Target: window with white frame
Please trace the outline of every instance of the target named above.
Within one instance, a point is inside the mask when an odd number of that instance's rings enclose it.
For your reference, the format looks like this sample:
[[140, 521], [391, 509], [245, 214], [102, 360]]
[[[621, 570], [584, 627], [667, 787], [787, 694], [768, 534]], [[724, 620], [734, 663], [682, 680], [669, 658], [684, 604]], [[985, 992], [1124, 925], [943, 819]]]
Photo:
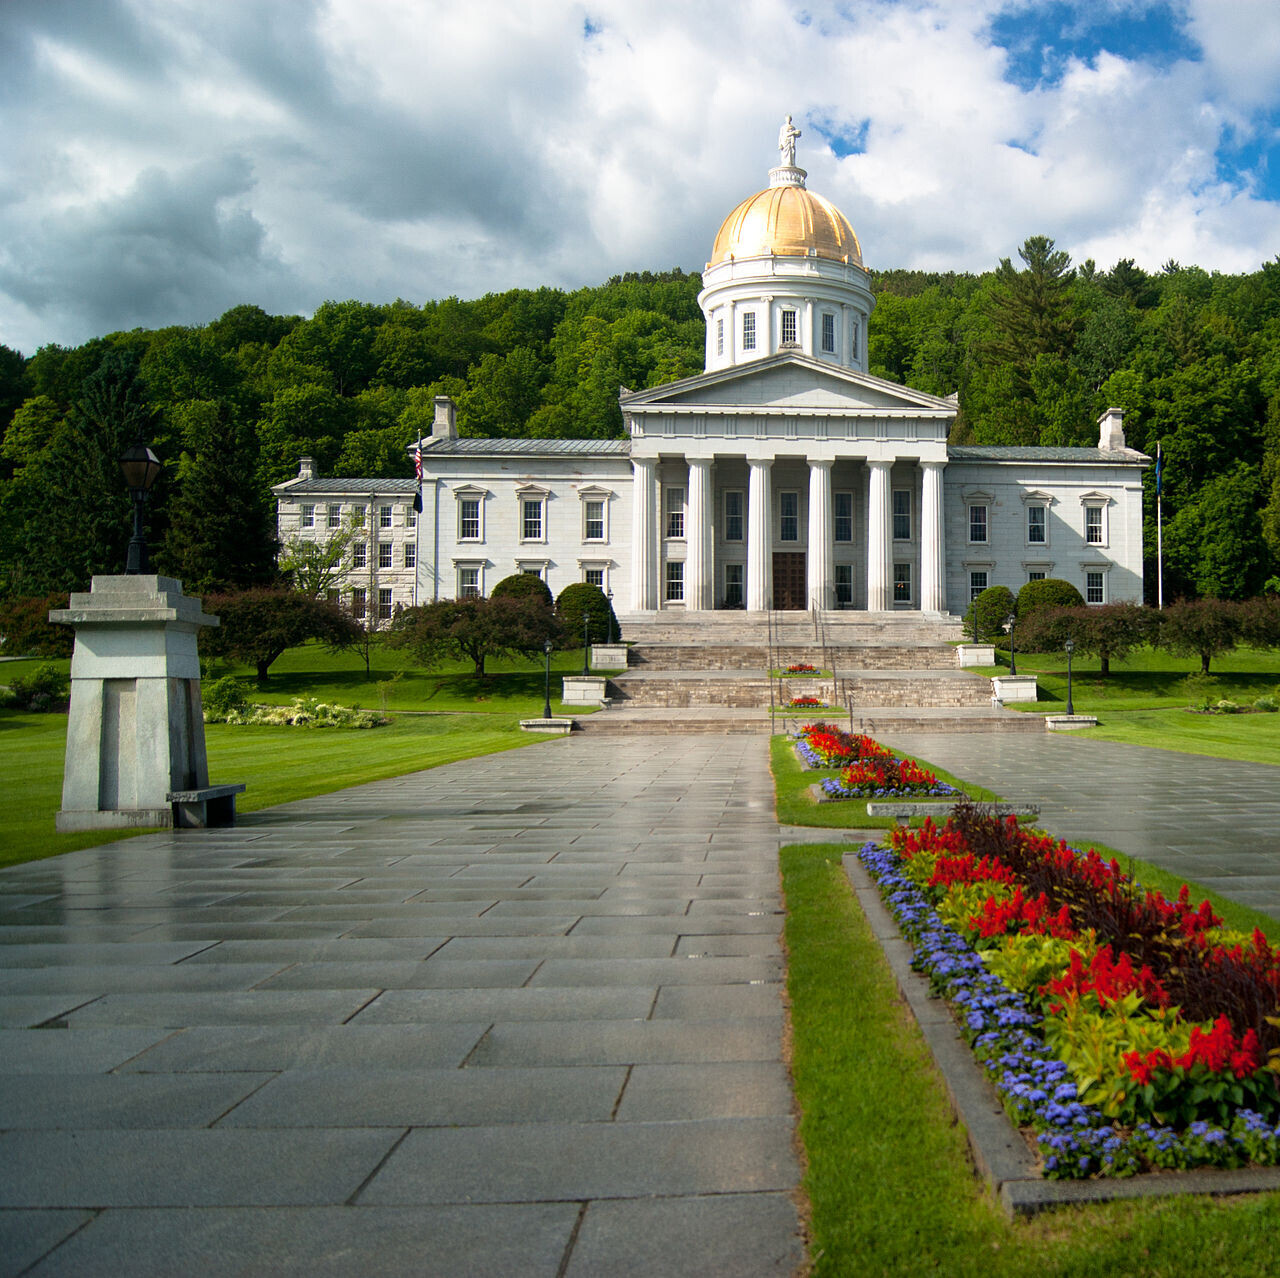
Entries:
[[910, 563], [893, 563], [893, 602], [898, 603], [909, 603], [912, 599], [912, 576]]
[[304, 504], [301, 508], [301, 526], [304, 528], [313, 528], [315, 525], [315, 504]]
[[362, 504], [352, 506], [351, 511], [353, 528], [364, 528], [366, 519], [366, 506]]
[[781, 310], [781, 343], [795, 343], [797, 339], [797, 312], [790, 308]]
[[354, 542], [352, 545], [352, 569], [362, 569], [367, 567], [367, 544], [364, 542]]
[[986, 570], [971, 570], [969, 574], [970, 600], [975, 600], [988, 586], [988, 574]]
[[665, 601], [670, 602], [684, 602], [684, 563], [680, 561], [667, 561], [665, 576]]
[[482, 503], [480, 497], [465, 496], [458, 499], [458, 540], [463, 541], [478, 541], [482, 539]]
[[457, 568], [457, 595], [458, 599], [478, 596], [481, 592], [481, 569], [479, 565], [459, 564]]
[[378, 588], [378, 620], [383, 621], [391, 621], [393, 612], [393, 593], [391, 588]]
[[603, 590], [605, 587], [605, 570], [601, 567], [584, 567], [582, 571], [583, 575], [582, 579], [587, 584], [593, 585]]
[[1045, 580], [1047, 576], [1046, 572], [1042, 570], [1028, 570], [1028, 582], [1035, 581]]
[[664, 490], [665, 516], [665, 537], [678, 539], [685, 537], [685, 488], [668, 486]]
[[524, 494], [520, 500], [521, 540], [525, 542], [542, 542], [545, 538], [545, 503], [546, 499], [544, 494]]
[[756, 316], [754, 312], [744, 312], [742, 319], [742, 347], [744, 351], [753, 351], [756, 347]]
[[1105, 593], [1105, 571], [1086, 571], [1085, 576], [1085, 604], [1102, 604], [1106, 602]]
[[853, 601], [853, 564], [836, 564], [834, 579], [836, 601], [838, 605], [847, 606], [851, 605]]
[[716, 319], [716, 354], [723, 357], [724, 351], [724, 320], [723, 317]]
[[853, 492], [838, 491], [833, 494], [834, 528], [834, 542], [852, 542], [853, 536]]
[[381, 569], [389, 569], [393, 567], [393, 543], [389, 542], [378, 542], [378, 567]]
[[1100, 503], [1095, 504], [1086, 504], [1084, 508], [1085, 532], [1085, 540], [1087, 544], [1097, 546], [1106, 545], [1105, 514], [1105, 507]]
[[364, 620], [367, 613], [367, 590], [362, 587], [353, 587], [350, 596], [351, 603], [350, 608], [352, 616], [358, 620]]
[[340, 603], [340, 597], [341, 591], [337, 588], [330, 588], [326, 590], [326, 601], [335, 605]]
[[326, 508], [326, 527], [330, 529], [336, 529], [340, 527], [341, 521], [341, 506], [335, 503], [333, 504], [328, 504]]
[[821, 348], [824, 353], [834, 354], [836, 350], [835, 315], [824, 311], [821, 317], [822, 334], [821, 339]]
[[779, 542], [795, 542], [799, 540], [799, 495], [797, 491], [785, 490], [779, 492]]
[[604, 541], [606, 536], [606, 527], [605, 520], [606, 504], [604, 500], [598, 499], [588, 499], [583, 502], [583, 540], [588, 541]]
[[725, 490], [724, 495], [725, 521], [725, 540], [729, 542], [741, 542], [744, 538], [744, 512], [745, 498], [743, 490]]
[[851, 360], [855, 362], [859, 359], [860, 324], [856, 320], [850, 324], [850, 344]]
[[416, 568], [416, 545], [410, 541], [404, 544], [404, 568]]
[[547, 561], [517, 561], [516, 565], [517, 573], [533, 576], [545, 582], [546, 578], [546, 570], [548, 566]]
[[726, 607], [733, 608], [743, 607], [744, 597], [745, 568], [742, 563], [725, 563], [724, 568], [724, 602]]
[[405, 511], [405, 526], [408, 528], [417, 528], [418, 513], [411, 504]]
[[983, 503], [975, 503], [968, 506], [968, 541], [973, 544], [986, 544], [988, 540], [988, 506]]
[[1047, 515], [1048, 507], [1042, 504], [1034, 503], [1026, 506], [1027, 522], [1027, 542], [1031, 545], [1047, 545]]
[[892, 493], [892, 535], [894, 540], [910, 540], [912, 533], [911, 491], [906, 489], [895, 489]]
[[393, 525], [393, 507], [390, 505], [380, 505], [378, 509], [378, 527], [385, 529], [390, 529]]

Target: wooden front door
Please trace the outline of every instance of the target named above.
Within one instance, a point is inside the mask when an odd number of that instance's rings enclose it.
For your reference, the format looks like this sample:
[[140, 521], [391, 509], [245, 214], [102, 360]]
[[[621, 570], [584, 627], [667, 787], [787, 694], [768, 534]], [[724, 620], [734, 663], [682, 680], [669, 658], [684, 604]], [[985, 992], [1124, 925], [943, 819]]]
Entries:
[[782, 610], [805, 610], [807, 606], [806, 589], [806, 556], [804, 552], [774, 552], [773, 557], [773, 607]]

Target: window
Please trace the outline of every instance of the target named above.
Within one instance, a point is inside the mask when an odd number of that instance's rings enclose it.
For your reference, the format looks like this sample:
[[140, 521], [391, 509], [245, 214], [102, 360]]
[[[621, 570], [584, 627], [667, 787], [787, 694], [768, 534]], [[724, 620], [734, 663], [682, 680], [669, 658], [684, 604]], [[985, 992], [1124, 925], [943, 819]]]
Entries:
[[1086, 584], [1085, 599], [1086, 604], [1101, 604], [1105, 602], [1105, 574], [1100, 571], [1087, 571], [1085, 575]]
[[460, 565], [457, 570], [458, 576], [458, 583], [457, 594], [458, 598], [477, 597], [480, 593], [480, 568], [476, 566]]
[[379, 588], [378, 593], [378, 619], [382, 621], [390, 621], [392, 617], [392, 590], [388, 588]]
[[603, 590], [605, 585], [605, 576], [603, 568], [584, 568], [583, 573], [583, 580], [586, 584], [590, 584], [598, 587]]
[[987, 587], [988, 583], [988, 573], [984, 570], [970, 572], [970, 597], [971, 601], [975, 600]]
[[969, 505], [969, 543], [984, 543], [988, 542], [988, 509], [986, 505]]
[[666, 516], [665, 525], [667, 538], [683, 538], [685, 534], [684, 514], [685, 492], [684, 487], [666, 487], [665, 492], [665, 504]]
[[481, 540], [481, 503], [479, 498], [461, 498], [458, 503], [459, 515], [459, 540]]
[[795, 343], [797, 339], [797, 312], [792, 309], [784, 309], [781, 313], [781, 342], [786, 343]]
[[304, 528], [311, 528], [315, 526], [315, 506], [312, 504], [304, 504], [301, 508], [301, 526]]
[[912, 533], [911, 504], [911, 491], [898, 489], [892, 492], [892, 535], [894, 540], [910, 540]]
[[718, 318], [716, 322], [716, 354], [723, 357], [724, 351], [724, 318]]
[[355, 505], [351, 508], [352, 512], [352, 521], [353, 527], [359, 528], [363, 528], [365, 524], [366, 514], [366, 507], [363, 505]]
[[523, 498], [521, 504], [521, 533], [523, 541], [541, 541], [543, 537], [543, 498]]
[[1047, 539], [1047, 508], [1042, 505], [1028, 505], [1027, 510], [1027, 540], [1029, 544], [1045, 545]]
[[821, 348], [824, 353], [834, 354], [836, 350], [835, 317], [832, 313], [822, 313], [822, 325]]
[[330, 529], [335, 529], [340, 527], [341, 519], [341, 506], [338, 504], [328, 504], [326, 511], [326, 526]]
[[603, 500], [588, 500], [583, 504], [584, 520], [584, 540], [591, 541], [605, 541], [605, 504]]
[[353, 569], [362, 569], [367, 567], [367, 545], [363, 542], [355, 542], [352, 546], [352, 565]]
[[393, 507], [389, 505], [380, 505], [378, 511], [378, 526], [381, 528], [392, 528]]
[[378, 542], [378, 567], [381, 569], [389, 569], [393, 567], [393, 544], [389, 542]]
[[835, 595], [837, 604], [843, 606], [850, 606], [853, 602], [853, 564], [835, 564]]
[[326, 601], [333, 604], [339, 604], [340, 600], [340, 590], [335, 588], [326, 589]]
[[728, 490], [724, 492], [725, 515], [725, 540], [729, 542], [743, 542], [744, 526], [744, 493], [740, 490]]
[[851, 334], [851, 341], [850, 348], [852, 361], [855, 362], [859, 359], [859, 325], [857, 321], [853, 321], [850, 326]]
[[1028, 581], [1034, 581], [1045, 580], [1047, 575], [1045, 571], [1039, 570], [1030, 570], [1028, 573]]
[[779, 541], [784, 542], [795, 542], [799, 540], [799, 496], [797, 491], [779, 491]]
[[849, 492], [835, 492], [833, 496], [834, 506], [834, 541], [839, 542], [851, 542], [853, 538], [853, 494]]
[[353, 617], [358, 620], [364, 620], [367, 612], [367, 591], [363, 588], [357, 587], [351, 589], [351, 612]]
[[740, 563], [725, 564], [725, 585], [724, 602], [726, 607], [739, 608], [743, 606], [744, 598], [744, 565]]
[[418, 513], [411, 505], [406, 508], [405, 517], [405, 525], [409, 528], [416, 528]]
[[665, 586], [665, 598], [667, 602], [684, 602], [684, 564], [680, 561], [668, 561], [666, 565]]
[[911, 578], [911, 563], [894, 563], [893, 568], [893, 602], [898, 603], [908, 603], [912, 601]]
[[416, 545], [412, 543], [406, 543], [404, 547], [404, 568], [416, 568]]
[[1085, 506], [1085, 524], [1086, 542], [1091, 545], [1101, 545], [1105, 543], [1103, 527], [1103, 507], [1095, 505]]
[[742, 347], [744, 351], [750, 351], [756, 349], [756, 315], [752, 312], [743, 313], [742, 329]]

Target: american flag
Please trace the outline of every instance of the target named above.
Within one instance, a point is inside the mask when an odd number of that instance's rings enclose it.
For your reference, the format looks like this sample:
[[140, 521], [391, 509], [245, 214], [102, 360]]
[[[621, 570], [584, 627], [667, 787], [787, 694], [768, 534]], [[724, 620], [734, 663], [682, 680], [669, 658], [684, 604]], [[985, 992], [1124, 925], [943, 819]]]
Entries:
[[421, 484], [423, 476], [421, 441], [419, 440], [415, 446], [414, 461], [416, 479], [419, 484]]

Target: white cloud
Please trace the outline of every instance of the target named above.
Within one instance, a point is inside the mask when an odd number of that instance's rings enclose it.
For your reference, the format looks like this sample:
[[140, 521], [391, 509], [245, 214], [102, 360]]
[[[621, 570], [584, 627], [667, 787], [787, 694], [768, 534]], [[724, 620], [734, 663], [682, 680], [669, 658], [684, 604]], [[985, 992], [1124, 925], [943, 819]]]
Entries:
[[[1278, 206], [1219, 179], [1215, 152], [1225, 136], [1241, 137], [1280, 103], [1280, 21], [1270, 0], [1187, 0], [1188, 33], [1205, 54], [1166, 69], [1110, 54], [1070, 65], [1059, 81], [1028, 90], [1008, 82], [1008, 57], [989, 36], [1001, 0], [816, 0], [803, 13], [784, 1], [478, 0], [301, 0], [285, 5], [242, 0], [84, 0], [54, 6], [11, 0], [0, 8], [0, 48], [12, 73], [0, 88], [7, 124], [0, 150], [0, 340], [28, 351], [44, 341], [76, 342], [115, 327], [203, 322], [240, 300], [281, 312], [310, 310], [326, 297], [423, 299], [547, 283], [571, 287], [639, 268], [701, 267], [721, 217], [765, 180], [781, 115], [790, 110], [804, 131], [799, 156], [813, 187], [845, 209], [873, 266], [986, 269], [1037, 232], [1104, 266], [1125, 255], [1154, 267], [1169, 257], [1224, 270], [1249, 269], [1275, 252]], [[862, 150], [838, 159], [821, 133], [862, 137]]]

